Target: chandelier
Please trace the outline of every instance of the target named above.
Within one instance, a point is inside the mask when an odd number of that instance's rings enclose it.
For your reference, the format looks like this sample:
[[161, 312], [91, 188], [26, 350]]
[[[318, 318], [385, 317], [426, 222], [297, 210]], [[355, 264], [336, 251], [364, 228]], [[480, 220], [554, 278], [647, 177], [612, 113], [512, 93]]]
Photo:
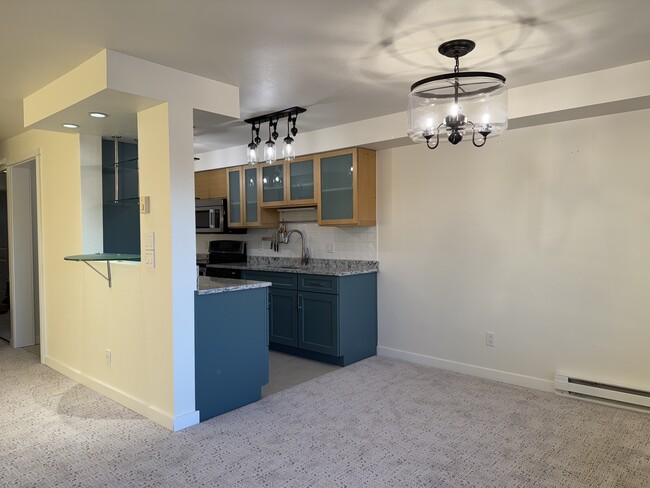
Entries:
[[497, 73], [474, 71], [460, 72], [459, 58], [471, 52], [475, 46], [475, 42], [464, 39], [447, 41], [438, 47], [439, 54], [455, 59], [455, 67], [453, 72], [422, 79], [413, 84], [408, 99], [408, 135], [415, 142], [425, 142], [430, 149], [434, 149], [438, 146], [441, 135], [454, 145], [458, 144], [466, 136], [471, 136], [473, 145], [480, 148], [486, 143], [488, 136], [496, 137], [506, 130], [508, 122], [507, 115], [507, 90], [505, 86], [505, 77]]
[[[251, 125], [251, 141], [247, 147], [247, 162], [252, 165], [256, 164], [260, 160], [271, 164], [275, 162], [277, 158], [276, 153], [276, 146], [275, 142], [279, 136], [277, 129], [278, 122], [283, 118], [287, 117], [287, 135], [283, 140], [282, 159], [289, 161], [295, 159], [295, 142], [294, 138], [298, 132], [296, 125], [298, 114], [304, 113], [307, 109], [300, 107], [294, 107], [287, 109], [251, 118], [244, 121]], [[263, 123], [268, 123], [268, 140], [264, 143], [262, 156], [258, 158], [258, 150], [261, 146], [262, 141], [259, 134]]]

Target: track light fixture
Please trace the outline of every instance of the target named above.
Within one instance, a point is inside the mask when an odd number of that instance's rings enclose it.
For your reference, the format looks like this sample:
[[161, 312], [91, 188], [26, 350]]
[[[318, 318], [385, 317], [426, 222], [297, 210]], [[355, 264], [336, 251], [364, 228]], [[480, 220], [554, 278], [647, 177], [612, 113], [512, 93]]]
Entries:
[[507, 111], [507, 90], [505, 86], [505, 77], [497, 73], [468, 71], [460, 72], [459, 58], [471, 52], [476, 45], [473, 41], [465, 39], [446, 41], [438, 47], [439, 54], [455, 59], [455, 67], [453, 72], [423, 79], [413, 84], [408, 99], [408, 118], [409, 126], [408, 135], [415, 142], [425, 142], [430, 149], [434, 149], [438, 146], [441, 133], [451, 144], [456, 145], [467, 135], [471, 134], [472, 142], [476, 147], [482, 147], [486, 143], [488, 136], [496, 137], [506, 130], [508, 124]]
[[283, 146], [282, 155], [284, 159], [289, 161], [295, 159], [295, 137], [298, 132], [296, 125], [298, 114], [304, 113], [307, 110], [298, 106], [244, 120], [251, 125], [251, 142], [247, 147], [247, 160], [249, 164], [256, 164], [258, 160], [257, 150], [261, 142], [259, 135], [260, 128], [263, 123], [268, 123], [269, 139], [265, 142], [263, 160], [269, 164], [276, 162], [276, 146], [275, 142], [279, 136], [277, 129], [278, 122], [283, 118], [287, 118], [287, 135], [283, 140]]

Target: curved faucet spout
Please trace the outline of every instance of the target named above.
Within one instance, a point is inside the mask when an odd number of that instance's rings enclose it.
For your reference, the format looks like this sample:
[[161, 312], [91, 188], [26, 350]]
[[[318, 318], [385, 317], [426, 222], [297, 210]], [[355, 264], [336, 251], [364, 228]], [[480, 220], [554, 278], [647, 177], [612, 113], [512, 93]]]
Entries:
[[288, 231], [285, 235], [285, 244], [289, 242], [289, 237], [294, 233], [298, 234], [301, 238], [301, 265], [307, 265], [310, 259], [309, 250], [306, 245], [306, 238], [302, 231], [295, 229]]

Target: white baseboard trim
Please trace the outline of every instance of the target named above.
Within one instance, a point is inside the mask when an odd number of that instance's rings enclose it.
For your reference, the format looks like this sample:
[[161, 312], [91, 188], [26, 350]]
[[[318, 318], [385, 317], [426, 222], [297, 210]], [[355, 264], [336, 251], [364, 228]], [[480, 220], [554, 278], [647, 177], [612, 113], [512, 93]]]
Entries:
[[113, 387], [59, 361], [49, 356], [45, 356], [42, 362], [47, 366], [83, 385], [107, 397], [162, 426], [170, 430], [175, 431], [180, 430], [199, 423], [199, 412], [196, 411], [176, 417], [153, 406], [149, 405], [141, 399]]
[[377, 351], [378, 355], [407, 361], [415, 363], [439, 368], [470, 375], [501, 382], [530, 388], [550, 392], [555, 392], [553, 381], [529, 376], [462, 363], [425, 355], [383, 346], [378, 346]]
[[200, 418], [199, 411], [194, 411], [189, 413], [175, 417], [173, 427], [173, 431], [177, 431], [182, 430], [189, 427], [197, 424], [200, 422]]

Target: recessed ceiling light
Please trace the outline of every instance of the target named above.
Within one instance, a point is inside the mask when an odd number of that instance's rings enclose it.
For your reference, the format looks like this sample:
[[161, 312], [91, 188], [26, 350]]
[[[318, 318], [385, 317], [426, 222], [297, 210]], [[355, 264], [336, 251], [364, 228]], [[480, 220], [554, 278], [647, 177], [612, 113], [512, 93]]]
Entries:
[[62, 127], [69, 129], [75, 129], [79, 128], [79, 125], [71, 123], [64, 123], [63, 122]]
[[97, 118], [104, 118], [108, 117], [108, 114], [99, 112], [91, 112], [88, 114], [92, 117]]

